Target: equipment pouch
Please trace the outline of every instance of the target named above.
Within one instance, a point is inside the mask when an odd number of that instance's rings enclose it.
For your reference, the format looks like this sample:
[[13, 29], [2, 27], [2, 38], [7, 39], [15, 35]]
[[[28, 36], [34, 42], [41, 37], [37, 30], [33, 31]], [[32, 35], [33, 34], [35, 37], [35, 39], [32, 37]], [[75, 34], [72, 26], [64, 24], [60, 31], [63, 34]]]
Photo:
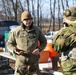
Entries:
[[73, 48], [69, 53], [68, 57], [69, 55], [69, 58], [76, 60], [76, 48]]
[[40, 55], [32, 54], [31, 55], [29, 59], [29, 63], [32, 64], [38, 63], [38, 61], [40, 57]]
[[71, 71], [71, 70], [73, 67], [73, 60], [72, 59], [68, 59], [68, 60], [61, 62], [61, 64], [63, 71]]

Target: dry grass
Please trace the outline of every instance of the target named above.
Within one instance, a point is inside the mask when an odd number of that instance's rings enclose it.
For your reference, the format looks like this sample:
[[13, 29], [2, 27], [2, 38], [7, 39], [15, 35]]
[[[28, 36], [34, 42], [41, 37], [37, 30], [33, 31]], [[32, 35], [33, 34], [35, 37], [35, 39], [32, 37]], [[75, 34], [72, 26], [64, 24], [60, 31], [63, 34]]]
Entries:
[[[50, 31], [53, 31], [53, 25], [51, 25], [51, 28], [49, 24], [44, 24], [46, 25], [41, 25], [40, 28], [42, 28], [43, 33], [46, 33]], [[59, 29], [59, 27], [60, 26], [56, 25], [55, 24], [54, 31], [58, 31]], [[60, 27], [61, 28], [62, 28], [62, 24]]]

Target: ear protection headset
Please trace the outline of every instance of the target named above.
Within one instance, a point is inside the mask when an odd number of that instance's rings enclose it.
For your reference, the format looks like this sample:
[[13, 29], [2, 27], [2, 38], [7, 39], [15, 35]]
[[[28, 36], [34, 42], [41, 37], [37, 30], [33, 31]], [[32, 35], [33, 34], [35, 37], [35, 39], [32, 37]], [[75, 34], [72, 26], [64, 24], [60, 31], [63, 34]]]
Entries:
[[64, 16], [68, 17], [72, 15], [71, 11], [68, 9], [64, 11], [63, 14]]
[[74, 7], [67, 9], [63, 12], [63, 15], [66, 17], [73, 16], [71, 17], [76, 17], [76, 8]]

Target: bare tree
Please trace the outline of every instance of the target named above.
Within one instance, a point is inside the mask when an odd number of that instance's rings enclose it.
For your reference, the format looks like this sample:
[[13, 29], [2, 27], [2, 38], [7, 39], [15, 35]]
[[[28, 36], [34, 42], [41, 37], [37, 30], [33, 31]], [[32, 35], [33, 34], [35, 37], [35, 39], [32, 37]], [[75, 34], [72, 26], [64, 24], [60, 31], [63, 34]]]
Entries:
[[39, 0], [37, 0], [37, 26], [39, 26]]
[[31, 0], [32, 6], [32, 12], [34, 23], [35, 25], [36, 23], [36, 19], [35, 15], [34, 4], [34, 0]]
[[18, 6], [17, 11], [17, 20], [20, 24], [21, 21], [20, 16], [21, 18], [21, 14], [24, 10], [23, 5], [21, 1], [22, 0], [18, 0], [17, 3], [17, 8]]
[[21, 10], [23, 13], [24, 9], [22, 5], [21, 0], [18, 0], [19, 6], [18, 4], [18, 8], [21, 7]]
[[3, 7], [5, 15], [5, 16], [6, 21], [8, 17], [7, 14], [5, 2], [6, 1], [2, 0]]
[[[11, 5], [9, 0], [5, 0], [7, 1], [7, 8], [8, 16], [8, 20], [12, 20], [12, 16], [14, 16], [12, 14]], [[8, 5], [9, 5], [9, 6], [8, 7]]]
[[3, 5], [4, 3], [3, 7], [5, 12], [6, 18], [6, 20], [12, 20], [12, 16], [13, 16], [12, 12], [12, 8], [11, 3], [9, 0], [2, 0]]
[[55, 29], [55, 10], [56, 4], [56, 0], [54, 0], [53, 11], [53, 32]]
[[69, 0], [66, 0], [66, 5], [69, 9], [68, 1]]
[[[54, 32], [57, 22], [59, 26], [58, 27], [60, 30], [61, 25], [60, 25], [62, 21], [61, 18], [62, 20], [63, 16], [61, 12], [59, 11], [64, 11], [65, 8], [69, 8], [70, 4], [69, 5], [69, 1], [73, 3], [71, 3], [72, 6], [76, 6], [75, 3], [76, 5], [76, 0], [50, 0], [46, 0], [49, 1], [48, 5], [49, 3], [49, 8], [50, 14], [48, 14], [47, 15], [47, 11], [46, 14], [46, 18], [45, 19], [43, 14], [46, 12], [43, 12], [48, 10], [44, 9], [46, 8], [42, 8], [42, 4], [43, 0], [0, 0], [0, 7], [1, 5], [0, 10], [0, 19], [9, 20], [13, 20], [13, 19], [19, 22], [20, 22], [21, 13], [26, 10], [27, 10], [32, 13], [34, 22], [36, 26], [37, 25], [42, 27], [49, 28], [47, 30], [53, 30]], [[49, 15], [50, 15], [50, 18], [51, 19], [48, 19]], [[46, 25], [47, 23], [47, 26], [43, 26], [41, 25]], [[45, 2], [45, 6], [47, 3], [48, 2]], [[60, 1], [61, 1], [61, 5], [60, 2]], [[57, 4], [58, 2], [58, 6]], [[45, 30], [47, 29], [43, 29]], [[59, 9], [56, 9], [57, 8]]]
[[64, 12], [64, 5], [63, 0], [61, 0], [61, 4]]
[[15, 4], [13, 0], [10, 0], [12, 4], [15, 16], [15, 20], [17, 21], [17, 14], [18, 4], [17, 6], [18, 0], [16, 0]]
[[53, 15], [52, 11], [52, 7], [51, 4], [52, 6], [52, 1], [50, 0], [50, 25], [48, 30], [50, 31], [52, 20]]
[[29, 0], [26, 0], [27, 5], [27, 9], [29, 12]]
[[40, 22], [39, 20], [40, 24], [40, 28], [42, 29], [41, 23], [42, 21], [42, 9], [41, 0], [40, 1], [39, 5], [40, 3], [39, 7], [40, 5]]
[[60, 0], [58, 0], [58, 18], [59, 28], [60, 30]]

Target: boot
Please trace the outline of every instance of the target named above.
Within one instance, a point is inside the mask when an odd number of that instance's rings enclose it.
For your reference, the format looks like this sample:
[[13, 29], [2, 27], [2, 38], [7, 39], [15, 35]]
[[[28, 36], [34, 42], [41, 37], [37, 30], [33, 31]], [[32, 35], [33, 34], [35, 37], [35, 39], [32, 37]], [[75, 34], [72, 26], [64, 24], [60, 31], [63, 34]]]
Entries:
[[29, 73], [33, 73], [39, 75], [40, 73], [39, 67], [37, 63], [37, 65], [33, 64], [35, 65], [30, 65], [29, 68]]

